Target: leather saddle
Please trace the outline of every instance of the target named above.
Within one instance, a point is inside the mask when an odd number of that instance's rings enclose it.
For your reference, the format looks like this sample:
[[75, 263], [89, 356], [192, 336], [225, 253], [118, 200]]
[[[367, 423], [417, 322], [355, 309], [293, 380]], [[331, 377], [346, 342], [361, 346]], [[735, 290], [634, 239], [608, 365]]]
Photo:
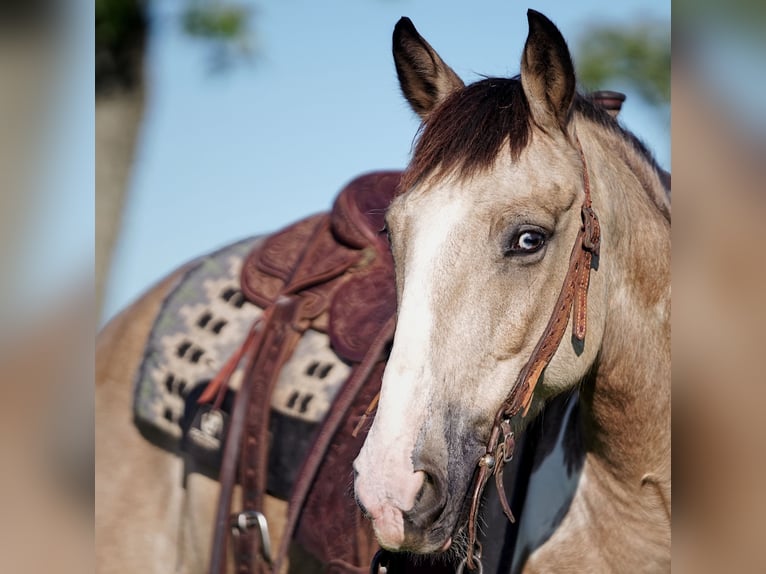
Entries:
[[[337, 197], [330, 212], [311, 216], [270, 236], [245, 259], [240, 277], [244, 296], [264, 310], [243, 346], [242, 357], [249, 356], [241, 389], [237, 392], [219, 478], [222, 486], [210, 572], [224, 572], [226, 557], [226, 536], [232, 524], [244, 524], [233, 541], [238, 573], [277, 571], [292, 539], [298, 542], [304, 550], [336, 572], [365, 572], [377, 547], [369, 522], [363, 517], [348, 489], [352, 481], [351, 464], [361, 447], [367, 432], [365, 411], [377, 396], [393, 330], [396, 301], [393, 261], [384, 227], [384, 214], [396, 192], [401, 172], [374, 172], [352, 180]], [[351, 372], [317, 431], [292, 488], [283, 546], [272, 561], [264, 550], [264, 540], [242, 517], [262, 510], [267, 481], [268, 450], [273, 440], [269, 433], [270, 401], [281, 369], [293, 353], [300, 338], [309, 328], [328, 334], [332, 350], [351, 367]], [[231, 512], [235, 472], [243, 489], [242, 512]], [[246, 402], [241, 415], [237, 421], [237, 401]]]
[[338, 194], [331, 212], [312, 216], [300, 221], [273, 235], [249, 255], [243, 266], [241, 285], [245, 296], [260, 307], [267, 308], [276, 303], [280, 297], [298, 297], [300, 301], [297, 319], [302, 328], [309, 327], [329, 334], [333, 348], [338, 355], [351, 362], [360, 362], [373, 339], [387, 319], [396, 312], [393, 263], [386, 235], [383, 231], [385, 210], [394, 196], [401, 172], [379, 172], [365, 175], [353, 180]]

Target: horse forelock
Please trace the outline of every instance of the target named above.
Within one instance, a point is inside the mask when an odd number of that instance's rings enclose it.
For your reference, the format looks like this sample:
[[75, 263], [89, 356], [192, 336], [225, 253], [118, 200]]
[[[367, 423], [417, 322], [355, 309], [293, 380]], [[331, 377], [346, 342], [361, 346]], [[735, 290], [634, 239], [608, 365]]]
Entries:
[[464, 178], [491, 167], [505, 145], [509, 145], [511, 158], [516, 160], [528, 143], [531, 132], [531, 119], [528, 102], [518, 78], [487, 78], [456, 91], [434, 110], [421, 126], [411, 163], [403, 175], [399, 188], [401, 192], [411, 189], [420, 180], [432, 173], [443, 173], [455, 170], [460, 178]]
[[[489, 77], [455, 92], [439, 105], [421, 125], [417, 139], [412, 160], [402, 177], [399, 186], [399, 194], [411, 189], [419, 182], [432, 174], [439, 175], [454, 173], [460, 178], [468, 178], [483, 170], [489, 170], [495, 163], [500, 153], [509, 152], [511, 160], [516, 161], [531, 140], [534, 126], [528, 102], [519, 78], [497, 78]], [[625, 128], [590, 97], [576, 93], [571, 112], [616, 136], [629, 149], [636, 153], [652, 172], [656, 174], [667, 197], [653, 200], [666, 219], [670, 220], [668, 175], [657, 163], [652, 153], [637, 136]]]

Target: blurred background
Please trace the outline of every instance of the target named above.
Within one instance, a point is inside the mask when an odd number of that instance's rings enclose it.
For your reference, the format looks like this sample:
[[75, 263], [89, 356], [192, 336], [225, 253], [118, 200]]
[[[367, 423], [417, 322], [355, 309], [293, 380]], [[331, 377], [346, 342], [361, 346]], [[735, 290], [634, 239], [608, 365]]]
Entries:
[[[391, 33], [401, 15], [409, 16], [426, 39], [466, 81], [476, 81], [480, 74], [506, 76], [518, 74], [521, 51], [527, 34], [526, 5], [504, 1], [483, 2], [382, 0], [313, 2], [306, 0], [271, 2], [255, 0], [98, 0], [96, 4], [97, 220], [96, 265], [97, 298], [103, 298], [102, 320], [106, 320], [156, 281], [188, 259], [247, 236], [273, 231], [306, 215], [329, 208], [334, 196], [348, 180], [366, 171], [405, 167], [418, 123], [399, 91], [391, 53]], [[585, 0], [577, 3], [535, 2], [533, 6], [553, 19], [571, 44], [583, 89], [611, 88], [628, 94], [622, 120], [648, 143], [665, 169], [670, 169], [670, 2]]]
[[[271, 231], [306, 214], [327, 208], [342, 184], [362, 171], [405, 166], [417, 123], [398, 92], [390, 51], [390, 31], [404, 14], [468, 82], [480, 74], [515, 75], [526, 31], [525, 5], [514, 2], [461, 3], [396, 0], [246, 2], [229, 0], [11, 0], [0, 4], [0, 276], [0, 377], [3, 415], [0, 419], [0, 504], [4, 516], [0, 537], [3, 572], [80, 572], [92, 571], [93, 339], [95, 329], [149, 285], [187, 259], [241, 237]], [[673, 327], [675, 524], [674, 569], [683, 572], [766, 572], [762, 522], [766, 514], [765, 399], [762, 358], [766, 315], [764, 159], [766, 13], [756, 0], [673, 2], [672, 120], [667, 90], [670, 8], [669, 2], [578, 2], [529, 2], [559, 24], [574, 53], [584, 89], [616, 89], [628, 93], [622, 121], [646, 140], [664, 167], [673, 170], [675, 317]], [[671, 167], [669, 122], [674, 136]]]

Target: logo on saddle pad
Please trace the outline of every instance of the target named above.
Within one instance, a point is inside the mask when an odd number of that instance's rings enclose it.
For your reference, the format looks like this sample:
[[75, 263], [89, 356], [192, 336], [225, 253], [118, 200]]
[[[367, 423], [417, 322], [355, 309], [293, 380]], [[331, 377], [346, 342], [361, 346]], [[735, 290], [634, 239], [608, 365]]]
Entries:
[[196, 446], [205, 450], [216, 451], [220, 450], [226, 424], [226, 415], [220, 410], [204, 404], [197, 412], [188, 433], [188, 438]]

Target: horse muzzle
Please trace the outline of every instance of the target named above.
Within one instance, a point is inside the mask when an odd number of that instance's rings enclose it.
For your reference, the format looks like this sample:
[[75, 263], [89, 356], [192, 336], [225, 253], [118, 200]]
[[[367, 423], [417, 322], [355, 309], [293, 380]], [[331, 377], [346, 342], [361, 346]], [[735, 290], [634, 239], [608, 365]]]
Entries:
[[392, 551], [406, 551], [423, 554], [441, 552], [447, 549], [451, 543], [455, 520], [449, 520], [452, 513], [447, 511], [448, 494], [446, 474], [435, 469], [418, 470], [405, 476], [385, 476], [385, 469], [362, 474], [355, 463], [355, 490], [357, 502], [367, 517], [371, 519], [376, 537], [381, 546]]

